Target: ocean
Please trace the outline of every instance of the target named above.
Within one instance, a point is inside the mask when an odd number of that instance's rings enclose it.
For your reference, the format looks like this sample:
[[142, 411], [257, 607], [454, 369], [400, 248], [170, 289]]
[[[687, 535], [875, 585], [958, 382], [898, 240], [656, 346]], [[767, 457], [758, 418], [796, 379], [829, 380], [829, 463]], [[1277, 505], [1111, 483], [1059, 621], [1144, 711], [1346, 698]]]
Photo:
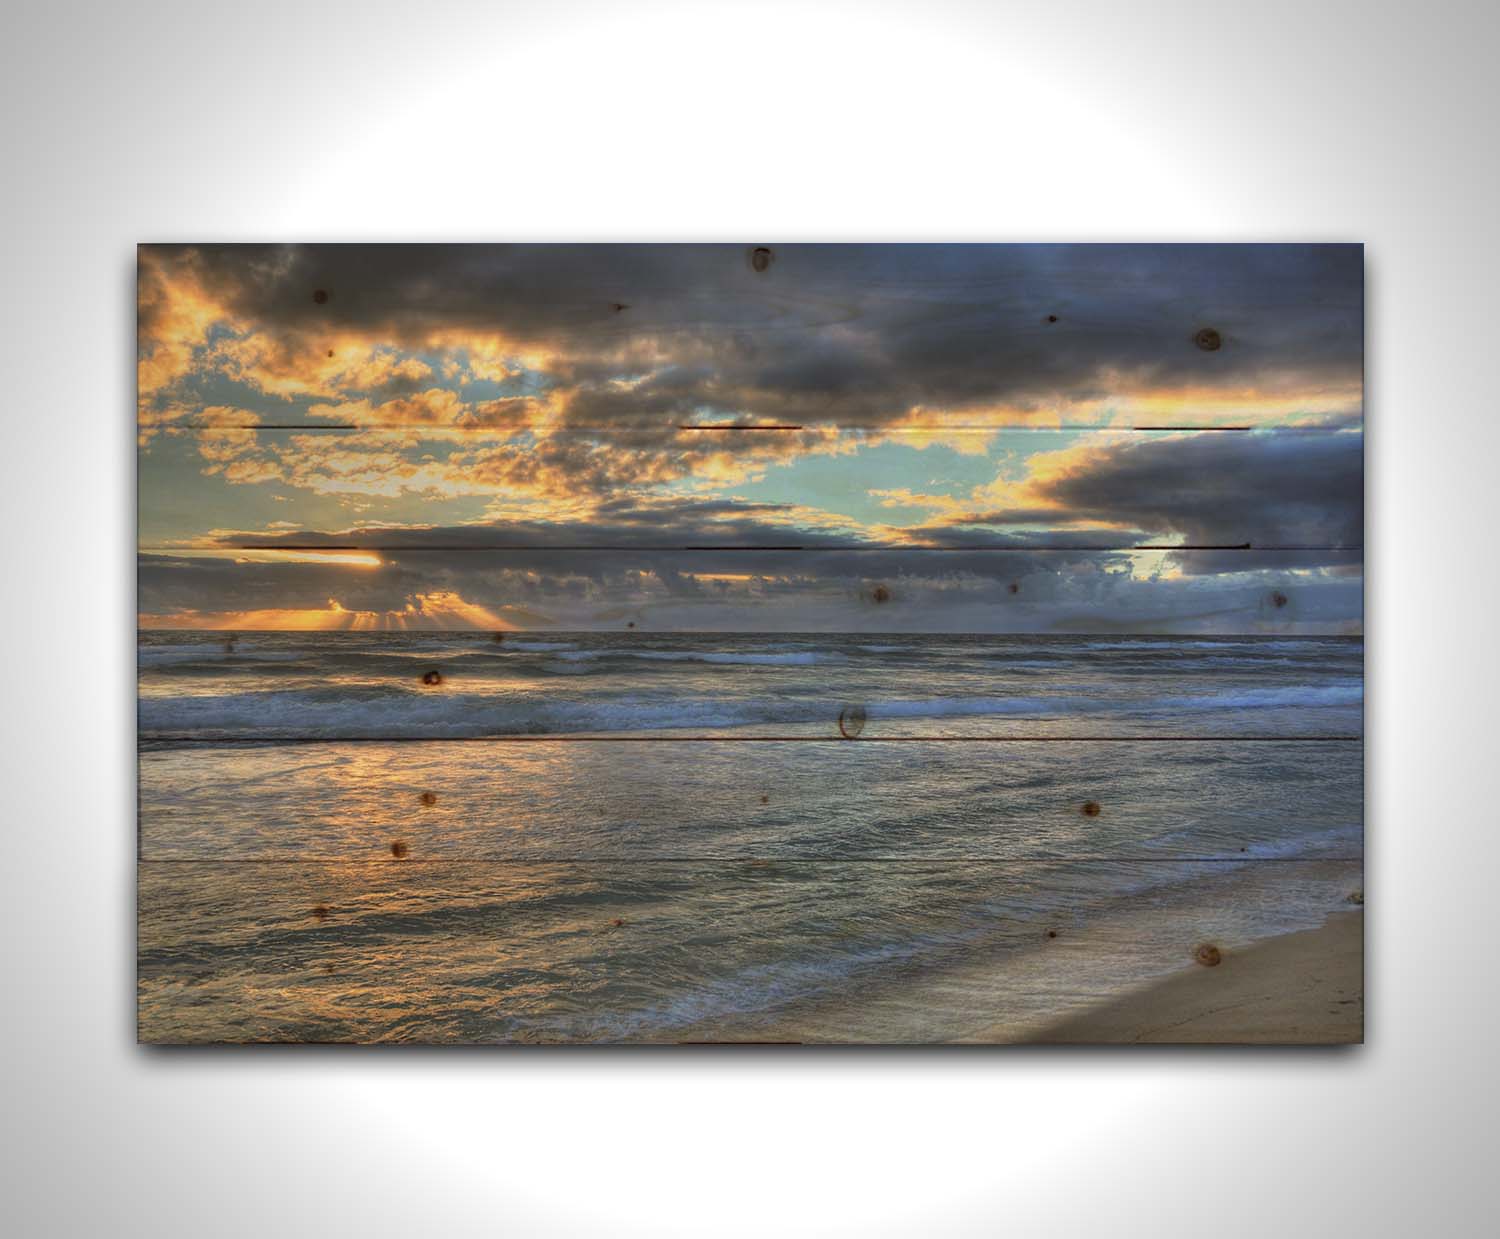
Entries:
[[143, 1039], [174, 1041], [933, 1041], [985, 1035], [1024, 1040], [1060, 1017], [1183, 966], [1201, 940], [1229, 949], [1320, 922], [1362, 886], [1362, 640], [1342, 637], [664, 635], [627, 633], [142, 633], [139, 641], [140, 859], [139, 898], [139, 1019]]

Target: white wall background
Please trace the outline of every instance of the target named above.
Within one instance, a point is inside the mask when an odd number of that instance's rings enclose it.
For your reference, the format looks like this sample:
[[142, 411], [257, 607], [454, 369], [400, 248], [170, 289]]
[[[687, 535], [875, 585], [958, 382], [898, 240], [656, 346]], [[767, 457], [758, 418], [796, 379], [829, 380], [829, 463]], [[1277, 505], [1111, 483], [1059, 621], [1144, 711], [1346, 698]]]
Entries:
[[[1497, 10], [1484, 4], [1144, 3], [741, 3], [203, 3], [5, 5], [0, 19], [3, 540], [0, 749], [4, 1196], [15, 1235], [1236, 1235], [1461, 1234], [1487, 1230], [1495, 1148], [1494, 767], [1495, 430]], [[133, 243], [152, 239], [951, 239], [1358, 239], [1369, 243], [1370, 1044], [1356, 1052], [396, 1052], [319, 1050], [159, 1053], [133, 1045]]]

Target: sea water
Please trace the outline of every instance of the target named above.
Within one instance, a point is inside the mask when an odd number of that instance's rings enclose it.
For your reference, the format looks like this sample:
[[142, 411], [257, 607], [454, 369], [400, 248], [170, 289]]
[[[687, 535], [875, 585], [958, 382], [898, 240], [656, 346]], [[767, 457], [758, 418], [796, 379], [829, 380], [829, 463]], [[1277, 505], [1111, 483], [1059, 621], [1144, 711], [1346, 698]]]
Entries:
[[143, 633], [140, 642], [141, 836], [140, 927], [140, 1032], [153, 1040], [748, 1040], [921, 1041], [984, 1034], [1030, 1036], [1051, 1020], [1182, 965], [1199, 939], [1231, 946], [1318, 923], [1360, 886], [1362, 862], [1362, 643], [1360, 639], [617, 634]]

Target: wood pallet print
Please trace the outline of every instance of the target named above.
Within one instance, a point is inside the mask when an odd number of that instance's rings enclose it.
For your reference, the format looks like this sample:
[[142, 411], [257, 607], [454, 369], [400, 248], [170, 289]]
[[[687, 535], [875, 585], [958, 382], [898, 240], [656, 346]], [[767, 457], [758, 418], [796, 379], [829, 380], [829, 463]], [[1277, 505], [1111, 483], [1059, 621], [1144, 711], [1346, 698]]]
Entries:
[[666, 1043], [1356, 1042], [1363, 1038], [1363, 252], [1358, 245], [170, 245], [138, 253], [138, 1035], [143, 1042]]

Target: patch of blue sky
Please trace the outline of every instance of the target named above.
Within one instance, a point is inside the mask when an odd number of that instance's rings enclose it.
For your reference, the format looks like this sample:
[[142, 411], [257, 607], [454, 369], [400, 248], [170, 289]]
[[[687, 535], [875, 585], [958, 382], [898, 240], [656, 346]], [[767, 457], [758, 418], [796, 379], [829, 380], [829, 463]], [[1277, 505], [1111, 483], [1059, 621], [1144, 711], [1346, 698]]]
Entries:
[[889, 496], [876, 492], [901, 491], [965, 500], [975, 488], [997, 480], [1020, 481], [1026, 476], [1030, 458], [1040, 452], [1060, 450], [1076, 443], [1087, 432], [1073, 431], [994, 433], [984, 454], [958, 451], [944, 442], [930, 442], [920, 447], [890, 440], [864, 446], [852, 455], [807, 454], [784, 463], [770, 464], [759, 479], [732, 487], [733, 496], [754, 502], [783, 503], [815, 507], [866, 524], [916, 524], [928, 519], [932, 510], [920, 505], [894, 503]]
[[[481, 519], [492, 497], [486, 494], [445, 496], [429, 491], [405, 491], [392, 495], [293, 486], [281, 478], [227, 484], [221, 473], [205, 473], [210, 464], [200, 455], [196, 433], [156, 436], [138, 452], [138, 492], [143, 498], [139, 508], [138, 535], [141, 546], [161, 546], [184, 540], [208, 540], [215, 529], [267, 534], [284, 531], [287, 525], [302, 530], [340, 531], [375, 522], [421, 525], [454, 525]], [[295, 436], [278, 432], [273, 436], [255, 436], [268, 454], [272, 444], [284, 444]], [[421, 453], [419, 458], [445, 459], [455, 447], [441, 444], [435, 451]], [[337, 487], [337, 478], [329, 478], [328, 486]]]
[[196, 372], [181, 383], [180, 390], [172, 394], [171, 399], [196, 410], [218, 407], [243, 409], [271, 422], [305, 421], [316, 423], [320, 420], [309, 416], [308, 411], [314, 403], [328, 403], [327, 397], [269, 393], [220, 371]]

